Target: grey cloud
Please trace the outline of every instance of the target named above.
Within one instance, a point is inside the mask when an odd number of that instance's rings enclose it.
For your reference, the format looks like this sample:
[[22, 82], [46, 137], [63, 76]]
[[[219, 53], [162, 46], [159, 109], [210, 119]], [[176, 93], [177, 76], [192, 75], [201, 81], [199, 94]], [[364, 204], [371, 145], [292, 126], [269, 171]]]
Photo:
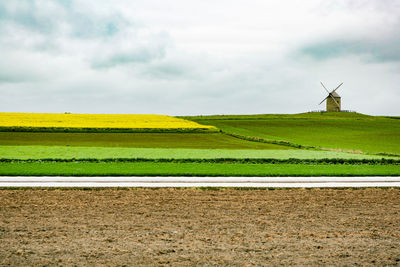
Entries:
[[112, 55], [107, 58], [103, 59], [93, 59], [92, 67], [96, 69], [109, 68], [114, 67], [120, 65], [135, 63], [147, 63], [157, 59], [162, 59], [165, 55], [165, 47], [161, 47], [157, 49], [153, 49], [145, 48], [135, 49], [135, 51], [123, 53], [117, 53]]
[[3, 83], [20, 83], [29, 80], [31, 80], [31, 78], [26, 77], [22, 77], [21, 75], [14, 73], [9, 74], [1, 72], [0, 73], [0, 84]]
[[70, 22], [73, 26], [72, 33], [72, 37], [85, 39], [96, 38], [109, 38], [115, 36], [119, 32], [127, 27], [132, 25], [120, 16], [112, 16], [95, 18], [91, 17], [86, 14], [76, 12], [76, 13], [71, 14], [70, 18], [71, 18]]
[[[324, 33], [313, 36], [311, 42], [305, 42], [297, 47], [294, 47], [294, 56], [301, 56], [305, 55], [317, 60], [327, 60], [335, 58], [350, 56], [358, 56], [363, 57], [366, 62], [400, 62], [400, 2], [395, 0], [372, 0], [366, 1], [352, 0], [350, 1], [321, 1], [322, 10], [328, 11], [324, 15], [331, 19], [337, 17], [337, 23], [338, 27], [328, 35]], [[321, 24], [322, 29], [329, 29], [329, 23], [327, 19], [327, 25]]]
[[0, 4], [0, 18], [3, 26], [10, 23], [18, 25], [27, 29], [31, 31], [40, 33], [45, 34], [49, 34], [53, 33], [56, 29], [58, 24], [58, 17], [53, 13], [46, 14], [41, 12], [40, 5], [37, 1], [33, 0], [25, 0], [21, 1], [5, 1]]
[[168, 51], [171, 47], [171, 38], [167, 33], [163, 32], [150, 33], [146, 32], [144, 33], [138, 30], [129, 33], [128, 37], [125, 35], [119, 35], [111, 42], [104, 42], [99, 53], [94, 55], [89, 59], [91, 63], [91, 67], [95, 69], [106, 69], [119, 66], [140, 65], [147, 65], [141, 67], [141, 70], [153, 67], [150, 63], [163, 61], [167, 57]]
[[321, 42], [308, 45], [298, 50], [300, 54], [306, 55], [318, 60], [325, 60], [337, 57], [340, 57], [352, 55], [363, 55], [367, 57], [367, 60], [378, 62], [400, 61], [400, 39], [396, 40], [394, 37], [393, 40], [372, 41], [368, 40], [337, 40]]
[[0, 19], [3, 25], [11, 23], [27, 29], [28, 30], [46, 35], [57, 35], [62, 34], [62, 28], [66, 23], [69, 27], [71, 37], [84, 39], [93, 38], [100, 38], [111, 37], [128, 26], [133, 26], [119, 14], [98, 14], [88, 11], [79, 11], [72, 1], [55, 1], [49, 2], [52, 6], [48, 7], [40, 1], [32, 0], [24, 0], [26, 1], [12, 2], [4, 2], [0, 3]]
[[158, 65], [148, 67], [143, 73], [149, 77], [151, 78], [166, 79], [177, 78], [181, 78], [185, 77], [188, 72], [188, 67], [186, 66], [172, 63], [163, 63], [161, 64], [156, 64]]

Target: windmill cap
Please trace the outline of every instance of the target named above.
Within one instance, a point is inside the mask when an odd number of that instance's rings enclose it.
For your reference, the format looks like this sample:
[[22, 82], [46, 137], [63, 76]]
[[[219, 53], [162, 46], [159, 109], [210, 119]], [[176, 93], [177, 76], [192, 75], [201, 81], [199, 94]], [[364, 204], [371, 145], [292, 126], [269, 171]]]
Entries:
[[339, 95], [335, 92], [334, 92], [330, 94], [334, 97], [340, 97], [340, 95]]

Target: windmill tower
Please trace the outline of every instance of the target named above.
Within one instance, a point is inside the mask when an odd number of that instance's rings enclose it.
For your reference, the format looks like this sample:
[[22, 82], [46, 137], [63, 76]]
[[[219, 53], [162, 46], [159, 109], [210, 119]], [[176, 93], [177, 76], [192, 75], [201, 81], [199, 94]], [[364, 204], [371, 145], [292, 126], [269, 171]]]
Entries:
[[323, 99], [320, 103], [321, 105], [326, 99], [326, 111], [329, 112], [340, 112], [341, 110], [341, 98], [336, 92], [336, 90], [344, 83], [342, 83], [333, 90], [330, 93], [323, 84], [321, 81], [321, 84], [326, 91], [327, 91], [328, 95], [327, 97]]

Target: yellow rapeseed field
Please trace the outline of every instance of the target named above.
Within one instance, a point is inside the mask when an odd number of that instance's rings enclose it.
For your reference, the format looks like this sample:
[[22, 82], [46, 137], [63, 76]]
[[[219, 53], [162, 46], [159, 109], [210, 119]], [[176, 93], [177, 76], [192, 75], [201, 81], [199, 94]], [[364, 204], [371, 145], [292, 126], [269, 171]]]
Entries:
[[190, 121], [165, 115], [139, 114], [85, 114], [39, 113], [0, 113], [0, 127], [40, 127], [63, 128], [113, 128], [136, 129], [215, 129], [215, 127], [203, 125]]

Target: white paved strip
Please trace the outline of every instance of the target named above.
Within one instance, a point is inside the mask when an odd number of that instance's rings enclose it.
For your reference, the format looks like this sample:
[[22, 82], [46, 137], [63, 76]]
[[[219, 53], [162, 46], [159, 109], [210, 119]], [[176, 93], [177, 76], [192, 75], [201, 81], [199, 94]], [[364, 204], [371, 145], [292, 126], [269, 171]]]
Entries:
[[19, 183], [11, 182], [0, 182], [0, 187], [251, 187], [266, 188], [270, 187], [277, 188], [306, 188], [321, 187], [319, 188], [328, 187], [400, 187], [400, 182], [339, 182], [297, 183], [220, 183], [222, 182], [216, 183], [171, 183], [155, 182], [151, 183], [133, 182], [64, 182], [48, 182], [44, 183], [30, 182]]
[[0, 187], [400, 187], [400, 177], [303, 177], [28, 177], [20, 176], [4, 177], [0, 177]]
[[50, 176], [44, 177], [40, 176], [36, 177], [16, 176], [0, 177], [0, 183], [5, 182], [194, 182], [224, 182], [222, 183], [239, 182], [400, 182], [400, 177], [383, 177], [379, 176], [373, 177], [170, 177], [166, 176], [148, 177], [64, 177], [60, 176], [54, 177]]

